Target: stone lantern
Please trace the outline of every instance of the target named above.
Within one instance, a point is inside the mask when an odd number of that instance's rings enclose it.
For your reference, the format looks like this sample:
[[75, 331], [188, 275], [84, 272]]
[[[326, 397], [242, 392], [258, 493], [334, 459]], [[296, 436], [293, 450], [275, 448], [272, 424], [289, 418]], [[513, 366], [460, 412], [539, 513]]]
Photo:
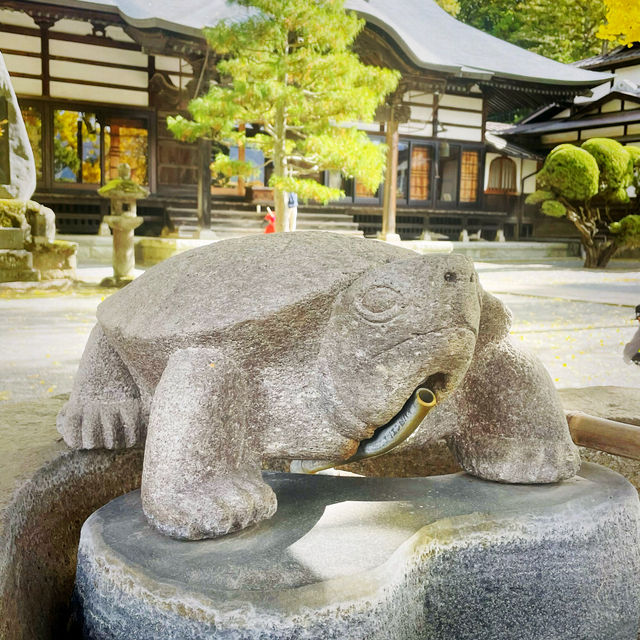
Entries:
[[113, 231], [113, 256], [112, 261], [114, 273], [112, 277], [104, 279], [101, 284], [105, 286], [123, 286], [134, 278], [135, 259], [134, 246], [134, 230], [143, 223], [143, 219], [137, 217], [136, 206], [137, 200], [145, 198], [149, 195], [149, 191], [145, 188], [132, 181], [130, 177], [131, 171], [128, 164], [124, 163], [119, 165], [118, 170], [119, 177], [109, 182], [97, 191], [101, 196], [110, 199], [110, 205], [111, 215], [105, 216], [104, 220]]

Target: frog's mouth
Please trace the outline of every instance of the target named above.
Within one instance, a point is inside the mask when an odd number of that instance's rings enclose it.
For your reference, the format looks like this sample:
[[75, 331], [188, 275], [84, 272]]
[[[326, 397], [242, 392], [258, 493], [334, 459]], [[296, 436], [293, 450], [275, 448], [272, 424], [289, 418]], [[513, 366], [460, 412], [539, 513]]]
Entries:
[[314, 460], [293, 460], [289, 469], [293, 472], [311, 474], [340, 465], [375, 457], [382, 455], [394, 448], [409, 437], [424, 419], [427, 414], [437, 403], [436, 393], [426, 386], [426, 382], [431, 384], [439, 390], [445, 390], [447, 375], [439, 373], [430, 377], [414, 391], [398, 414], [386, 424], [378, 428], [371, 437], [360, 442], [355, 454], [346, 460], [340, 461]]

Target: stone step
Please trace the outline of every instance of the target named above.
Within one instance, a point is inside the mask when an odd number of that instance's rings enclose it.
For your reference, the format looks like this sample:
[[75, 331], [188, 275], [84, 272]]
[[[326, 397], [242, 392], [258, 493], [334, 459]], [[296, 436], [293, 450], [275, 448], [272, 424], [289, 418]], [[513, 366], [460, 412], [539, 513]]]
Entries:
[[4, 283], [9, 282], [36, 282], [40, 280], [40, 274], [38, 270], [33, 269], [27, 270], [29, 269], [16, 270], [0, 268], [0, 282]]
[[[250, 209], [220, 209], [212, 210], [211, 224], [210, 229], [221, 237], [235, 237], [248, 234], [263, 232], [265, 226], [264, 217], [267, 213], [264, 207], [259, 213], [254, 206]], [[363, 235], [352, 215], [342, 213], [312, 210], [311, 211], [299, 210], [297, 218], [297, 230], [320, 230], [359, 236]], [[180, 208], [172, 208], [167, 210], [174, 225], [178, 228], [179, 234], [185, 237], [194, 235], [197, 231], [197, 213], [195, 209]]]

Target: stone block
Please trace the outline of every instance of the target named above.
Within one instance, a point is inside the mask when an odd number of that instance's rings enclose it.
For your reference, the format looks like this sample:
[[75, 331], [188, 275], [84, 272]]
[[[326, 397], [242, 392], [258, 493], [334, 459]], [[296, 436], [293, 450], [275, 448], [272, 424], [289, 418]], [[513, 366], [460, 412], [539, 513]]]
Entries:
[[55, 214], [51, 209], [33, 201], [27, 203], [25, 214], [27, 221], [31, 228], [31, 235], [35, 244], [46, 243], [50, 244], [54, 242], [56, 230], [55, 225]]
[[76, 254], [78, 244], [59, 240], [52, 243], [40, 244], [36, 244], [33, 250], [33, 260], [34, 268], [40, 271], [43, 280], [48, 280], [62, 278], [70, 278], [74, 279], [76, 275], [77, 259]]
[[37, 281], [41, 278], [39, 272], [33, 268], [33, 257], [31, 253], [25, 250], [0, 250], [0, 282], [33, 281]]
[[99, 640], [179, 638], [183, 640], [225, 639], [260, 640], [344, 638], [362, 640], [637, 640], [640, 613], [640, 538], [640, 506], [636, 492], [624, 478], [597, 465], [585, 464], [576, 478], [549, 486], [510, 486], [481, 480], [464, 474], [426, 478], [371, 478], [264, 474], [280, 505], [275, 518], [223, 539], [184, 543], [162, 536], [145, 521], [138, 491], [118, 498], [92, 515], [82, 527], [74, 601], [74, 624], [81, 637]]
[[21, 249], [18, 250], [0, 250], [0, 269], [7, 270], [13, 269], [18, 270], [33, 269], [33, 256], [31, 252]]
[[22, 228], [0, 227], [0, 250], [18, 250], [23, 249], [25, 240], [25, 233]]

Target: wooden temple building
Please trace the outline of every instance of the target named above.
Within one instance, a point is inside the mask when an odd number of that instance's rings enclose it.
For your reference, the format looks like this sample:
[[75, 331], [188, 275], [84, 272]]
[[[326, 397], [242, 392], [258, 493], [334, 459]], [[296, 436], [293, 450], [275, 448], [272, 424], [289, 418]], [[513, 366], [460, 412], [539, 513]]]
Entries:
[[[0, 48], [18, 94], [37, 162], [38, 182], [35, 198], [56, 210], [60, 232], [95, 233], [106, 207], [96, 193], [97, 188], [116, 175], [120, 162], [129, 162], [135, 180], [149, 188], [152, 194], [138, 209], [145, 219], [143, 233], [155, 234], [179, 212], [198, 212], [201, 224], [208, 225], [213, 210], [248, 208], [252, 200], [266, 197], [268, 171], [260, 170], [251, 179], [222, 183], [208, 174], [209, 153], [208, 145], [177, 142], [166, 128], [166, 116], [185, 111], [188, 100], [205, 91], [214, 73], [216, 54], [207, 47], [200, 30], [239, 11], [224, 0], [145, 1], [141, 0], [0, 0]], [[463, 228], [471, 232], [481, 229], [488, 240], [500, 229], [509, 238], [528, 237], [533, 227], [523, 217], [521, 194], [532, 191], [539, 157], [510, 139], [508, 144], [487, 127], [487, 123], [517, 109], [568, 103], [609, 80], [609, 75], [557, 63], [497, 39], [453, 19], [432, 0], [347, 0], [345, 5], [367, 20], [355, 49], [364, 62], [398, 69], [403, 76], [399, 88], [379, 112], [378, 122], [364, 127], [372, 138], [390, 144], [385, 184], [374, 194], [356, 182], [326, 172], [317, 178], [330, 185], [342, 184], [347, 196], [328, 210], [355, 221], [366, 234], [398, 232], [403, 238], [419, 237], [426, 229], [456, 239]], [[251, 158], [252, 149], [231, 149], [228, 153]]]

